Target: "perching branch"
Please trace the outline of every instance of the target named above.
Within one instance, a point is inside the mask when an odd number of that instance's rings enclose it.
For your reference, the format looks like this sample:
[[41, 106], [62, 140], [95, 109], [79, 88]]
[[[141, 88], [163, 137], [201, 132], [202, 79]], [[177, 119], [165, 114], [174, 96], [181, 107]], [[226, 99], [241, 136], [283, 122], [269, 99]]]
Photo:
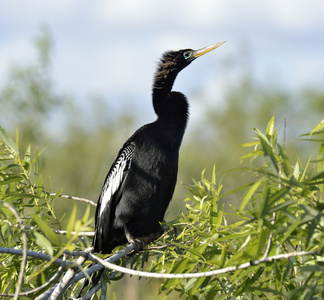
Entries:
[[[263, 258], [245, 263], [238, 266], [233, 266], [208, 272], [176, 274], [165, 274], [149, 272], [138, 271], [116, 265], [112, 263], [134, 251], [133, 245], [129, 245], [122, 250], [104, 260], [93, 254], [86, 251], [76, 251], [66, 255], [80, 256], [76, 263], [59, 259], [52, 261], [56, 264], [60, 265], [60, 272], [63, 268], [73, 265], [80, 266], [86, 258], [87, 259], [98, 263], [86, 269], [75, 274], [75, 269], [69, 269], [69, 270], [59, 284], [47, 291], [37, 298], [37, 300], [54, 299], [52, 300], [58, 299], [62, 296], [68, 287], [86, 277], [86, 272], [89, 276], [105, 267], [115, 271], [135, 276], [165, 279], [187, 279], [204, 277], [215, 276], [254, 266], [279, 260], [287, 259], [291, 257], [302, 256], [311, 256], [318, 255], [318, 251], [306, 251], [281, 254]], [[27, 256], [45, 260], [50, 260], [53, 258], [48, 255], [31, 251], [26, 251]], [[17, 255], [23, 255], [23, 251], [21, 250], [0, 247], [0, 253], [5, 253]], [[59, 277], [56, 273], [51, 280], [52, 283], [59, 278]], [[23, 294], [18, 294], [18, 296], [23, 296]], [[31, 294], [31, 290], [27, 293]]]
[[258, 265], [264, 263], [272, 262], [276, 260], [280, 260], [287, 259], [291, 257], [302, 256], [309, 256], [318, 255], [318, 251], [311, 251], [309, 252], [303, 251], [299, 252], [296, 252], [276, 255], [252, 261], [236, 266], [229, 267], [212, 271], [206, 272], [194, 273], [172, 274], [165, 274], [149, 272], [138, 271], [119, 266], [112, 263], [106, 260], [100, 258], [93, 254], [89, 254], [89, 258], [96, 261], [103, 266], [107, 268], [127, 274], [135, 276], [152, 278], [165, 279], [186, 279], [206, 277], [214, 276], [231, 272], [242, 269], [245, 269], [249, 267]]

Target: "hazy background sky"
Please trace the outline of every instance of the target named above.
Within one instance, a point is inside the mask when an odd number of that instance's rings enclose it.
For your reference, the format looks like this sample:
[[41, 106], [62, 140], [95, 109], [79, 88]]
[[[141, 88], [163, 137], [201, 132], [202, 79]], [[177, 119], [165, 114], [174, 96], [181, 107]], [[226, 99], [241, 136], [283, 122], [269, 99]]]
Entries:
[[317, 87], [324, 83], [324, 1], [317, 0], [313, 1], [290, 0], [284, 1], [233, 0], [229, 1], [195, 0], [178, 1], [172, 0], [155, 1], [151, 0], [119, 0], [112, 1], [58, 0], [54, 1], [34, 0], [17, 1], [2, 0], [0, 4], [0, 88], [5, 84], [10, 66], [14, 63], [24, 64], [36, 59], [36, 52], [32, 41], [40, 33], [40, 29], [45, 26], [51, 34], [54, 41], [52, 57], [52, 73], [58, 92], [74, 94], [81, 103], [86, 99], [87, 95], [99, 94], [116, 103], [126, 100], [135, 102], [135, 106], [144, 101], [146, 107], [150, 107], [152, 76], [161, 53], [169, 49], [192, 48], [197, 49], [216, 42], [227, 41], [223, 46], [194, 63], [178, 77], [175, 88], [187, 94], [193, 93], [197, 90], [207, 91], [211, 99], [221, 97], [223, 84], [221, 62], [231, 57], [240, 57], [240, 53], [245, 51], [252, 71], [260, 81], [275, 80], [288, 89], [294, 89], [308, 85]]

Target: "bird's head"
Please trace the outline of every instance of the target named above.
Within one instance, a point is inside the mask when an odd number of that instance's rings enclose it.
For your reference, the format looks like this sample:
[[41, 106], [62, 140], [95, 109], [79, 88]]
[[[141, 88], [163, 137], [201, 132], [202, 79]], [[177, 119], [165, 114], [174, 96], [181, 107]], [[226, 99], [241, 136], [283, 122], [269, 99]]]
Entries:
[[187, 49], [183, 49], [178, 51], [166, 51], [161, 59], [161, 64], [168, 68], [177, 70], [179, 72], [187, 66], [194, 60], [199, 57], [215, 49], [225, 43], [226, 42], [223, 42], [215, 44], [208, 46], [198, 50]]

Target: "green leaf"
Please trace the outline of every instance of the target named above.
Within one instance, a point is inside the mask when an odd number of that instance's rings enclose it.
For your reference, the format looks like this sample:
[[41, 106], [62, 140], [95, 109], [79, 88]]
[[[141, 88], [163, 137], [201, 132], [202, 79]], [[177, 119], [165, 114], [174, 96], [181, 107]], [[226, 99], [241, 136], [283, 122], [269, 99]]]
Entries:
[[[215, 225], [220, 225], [219, 220], [219, 216], [222, 220], [222, 215], [223, 215], [221, 211], [221, 204], [219, 204], [219, 198], [217, 193], [213, 191], [210, 204], [210, 214], [209, 212], [210, 221], [209, 219], [212, 229], [216, 228], [215, 227]], [[220, 207], [220, 209], [217, 208]], [[222, 221], [221, 219], [220, 222]], [[220, 213], [220, 217], [219, 215]]]
[[299, 166], [298, 161], [297, 161], [294, 168], [293, 173], [294, 178], [297, 180], [298, 180], [299, 174]]
[[198, 246], [192, 245], [194, 246], [187, 250], [194, 255], [191, 257], [195, 259], [199, 258], [203, 260], [205, 260], [204, 255], [203, 257], [203, 252], [205, 251], [208, 246], [207, 242], [206, 244], [203, 244]]
[[39, 170], [39, 159], [37, 146], [35, 152], [34, 166], [34, 170], [35, 182], [39, 181], [38, 180]]
[[270, 187], [266, 186], [263, 191], [263, 201], [261, 203], [258, 214], [258, 218], [260, 219], [264, 217], [267, 213], [267, 211], [269, 200], [269, 192], [270, 194], [269, 188]]
[[273, 134], [272, 136], [272, 140], [271, 145], [273, 149], [274, 149], [277, 143], [277, 138], [278, 130], [276, 129]]
[[19, 155], [18, 147], [17, 146], [14, 141], [10, 138], [4, 129], [0, 126], [0, 138], [3, 142], [11, 151], [14, 155]]
[[320, 180], [323, 180], [324, 178], [324, 171], [321, 172], [312, 177], [307, 180], [309, 182]]
[[247, 204], [253, 195], [259, 187], [262, 182], [261, 180], [256, 182], [255, 182], [248, 191], [243, 198], [240, 208], [240, 210], [242, 213], [244, 209]]
[[313, 220], [310, 225], [309, 230], [307, 236], [306, 242], [305, 244], [307, 249], [309, 247], [310, 243], [310, 242], [312, 239], [314, 235], [315, 230], [317, 225], [317, 222], [314, 220]]
[[273, 116], [268, 123], [266, 131], [266, 134], [269, 141], [270, 139], [273, 134], [274, 126], [275, 116]]
[[218, 238], [214, 240], [218, 242], [223, 241], [232, 240], [244, 238], [248, 236], [251, 236], [258, 233], [258, 231], [256, 230], [250, 230], [252, 231], [248, 231], [240, 233], [229, 234], [219, 238]]
[[240, 145], [240, 147], [250, 147], [255, 146], [260, 144], [260, 142], [259, 141], [255, 141], [253, 142], [245, 143]]
[[42, 248], [45, 248], [45, 250], [49, 255], [53, 256], [53, 248], [51, 242], [45, 237], [41, 234], [35, 231], [34, 232], [34, 233], [36, 240], [37, 245]]
[[266, 156], [267, 155], [269, 156], [273, 154], [272, 148], [268, 139], [259, 129], [256, 128], [254, 129], [257, 135], [258, 136], [262, 146], [262, 148]]
[[242, 161], [248, 158], [254, 158], [259, 156], [263, 156], [264, 152], [260, 149], [261, 150], [256, 150], [245, 155], [240, 157], [241, 162]]
[[272, 163], [278, 173], [279, 170], [277, 162], [273, 152], [273, 149], [268, 139], [261, 131], [256, 128], [254, 129], [261, 143], [263, 151], [265, 156], [269, 156], [272, 162]]
[[282, 244], [290, 237], [292, 233], [300, 224], [300, 218], [298, 217], [288, 228], [280, 242], [280, 244]]
[[285, 187], [283, 188], [282, 188], [271, 195], [268, 200], [269, 205], [271, 206], [276, 202], [283, 198], [284, 198], [284, 197], [290, 190], [290, 188], [289, 187]]
[[16, 182], [21, 181], [24, 179], [23, 176], [11, 176], [2, 180], [0, 180], [0, 185], [5, 185]]
[[206, 284], [207, 282], [205, 281], [207, 281], [205, 277], [200, 277], [202, 278], [196, 278], [194, 281], [194, 283], [190, 292], [193, 294], [196, 294], [200, 289], [204, 288], [204, 283]]
[[260, 256], [262, 253], [265, 246], [267, 242], [268, 236], [268, 230], [262, 229], [261, 228], [259, 242], [257, 253], [257, 256]]
[[309, 135], [310, 135], [310, 136], [314, 134], [315, 132], [320, 131], [323, 129], [324, 129], [324, 118], [311, 132]]
[[297, 203], [296, 202], [295, 200], [290, 200], [286, 201], [280, 204], [275, 206], [268, 211], [269, 215], [270, 214], [274, 212], [281, 211], [285, 208], [293, 205]]
[[86, 211], [85, 212], [82, 218], [82, 222], [83, 224], [87, 222], [90, 216], [90, 205], [87, 205]]
[[216, 223], [219, 227], [223, 222], [224, 208], [224, 203], [218, 203], [218, 211]]
[[44, 234], [51, 242], [57, 246], [61, 246], [61, 242], [59, 238], [53, 230], [49, 227], [47, 223], [40, 218], [35, 214], [34, 213], [33, 218], [35, 221], [39, 226]]
[[223, 267], [226, 261], [227, 255], [227, 248], [225, 245], [222, 249], [220, 258], [220, 262], [218, 263], [220, 263], [220, 267]]
[[216, 185], [216, 167], [214, 163], [212, 174], [212, 181], [211, 181], [213, 185]]
[[24, 161], [29, 164], [30, 164], [31, 151], [31, 147], [30, 143], [27, 147], [24, 158]]
[[290, 175], [290, 163], [286, 152], [281, 145], [277, 144], [277, 145], [279, 152], [280, 155], [282, 159], [282, 161], [281, 161], [284, 172], [287, 177], [291, 176]]
[[67, 237], [70, 238], [72, 236], [72, 232], [76, 222], [76, 218], [77, 208], [75, 204], [74, 206], [68, 222], [67, 227]]
[[43, 191], [43, 178], [41, 174], [40, 176], [38, 176], [37, 186], [36, 189], [36, 193], [38, 197], [40, 197]]

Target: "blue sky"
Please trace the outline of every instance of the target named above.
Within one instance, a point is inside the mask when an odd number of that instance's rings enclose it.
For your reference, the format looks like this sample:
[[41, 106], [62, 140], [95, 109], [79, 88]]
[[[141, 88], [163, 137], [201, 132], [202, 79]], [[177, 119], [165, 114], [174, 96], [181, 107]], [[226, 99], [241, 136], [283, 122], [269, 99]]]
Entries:
[[103, 95], [108, 100], [117, 103], [126, 99], [133, 102], [129, 105], [143, 105], [150, 109], [152, 77], [156, 64], [162, 52], [169, 49], [192, 48], [197, 49], [216, 42], [227, 41], [224, 45], [196, 61], [178, 76], [175, 88], [189, 95], [198, 90], [217, 100], [221, 97], [224, 84], [222, 62], [231, 57], [239, 58], [242, 52], [247, 51], [249, 63], [253, 72], [261, 83], [271, 79], [292, 90], [309, 85], [320, 87], [324, 79], [324, 1], [278, 0], [269, 1], [249, 0], [198, 0], [177, 1], [173, 0], [154, 1], [150, 0], [122, 0], [114, 1], [58, 0], [54, 1], [34, 0], [17, 1], [9, 0], [2, 0], [0, 6], [0, 88], [5, 83], [10, 67], [13, 63], [26, 64], [35, 59], [35, 51], [32, 41], [40, 32], [41, 26], [47, 26], [54, 40], [54, 47], [52, 57], [52, 73], [58, 92], [71, 94], [81, 101], [91, 94]]

